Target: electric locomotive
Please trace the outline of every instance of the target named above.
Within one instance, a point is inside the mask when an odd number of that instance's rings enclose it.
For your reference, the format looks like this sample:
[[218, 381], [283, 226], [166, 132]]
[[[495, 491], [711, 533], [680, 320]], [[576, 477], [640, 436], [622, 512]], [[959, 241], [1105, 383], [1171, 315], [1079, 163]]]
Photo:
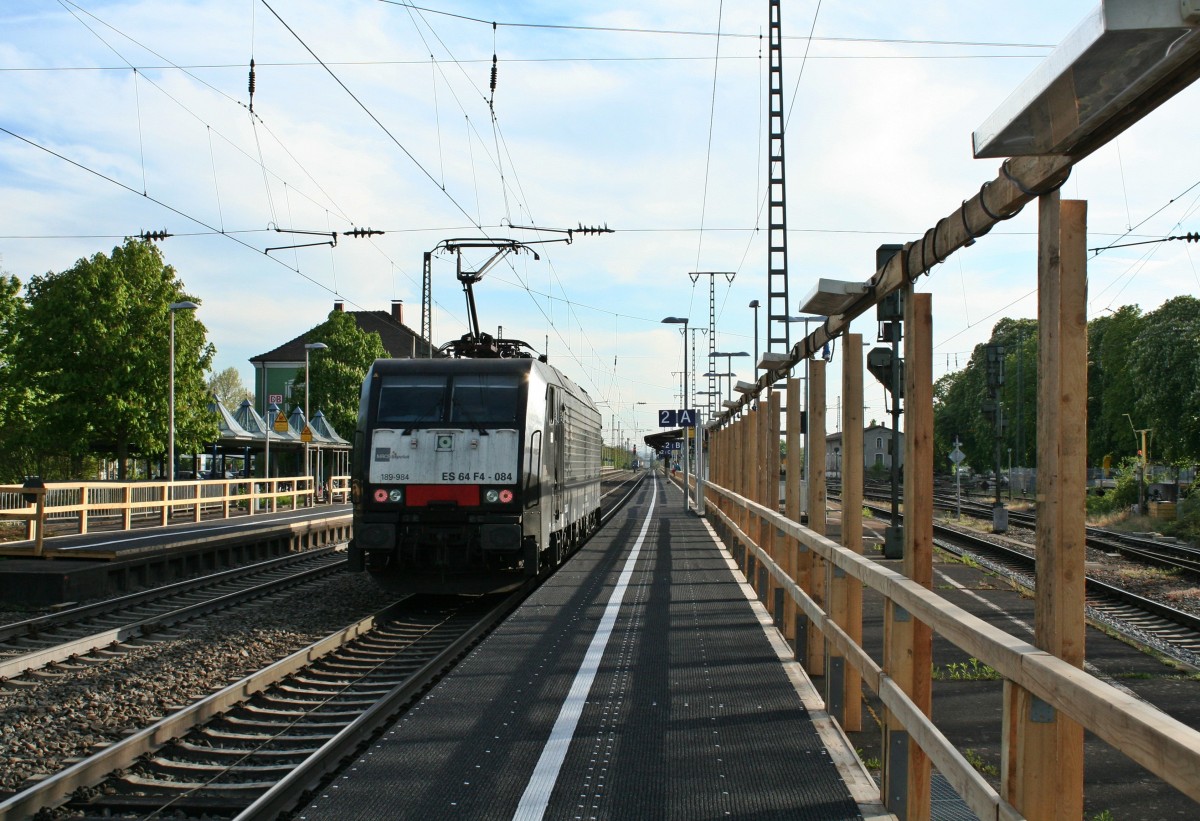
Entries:
[[[364, 381], [351, 461], [354, 534], [347, 553], [350, 568], [370, 571], [385, 587], [400, 592], [488, 592], [514, 586], [560, 564], [600, 523], [601, 415], [587, 393], [520, 340], [494, 337], [480, 330], [472, 287], [506, 254], [526, 251], [538, 256], [527, 244], [508, 239], [458, 239], [442, 241], [437, 248], [458, 254], [457, 276], [467, 300], [469, 332], [439, 348], [440, 359], [377, 359]], [[493, 255], [476, 271], [462, 268], [463, 249], [489, 249]], [[584, 234], [608, 231], [579, 228]]]
[[354, 534], [349, 550], [350, 567], [370, 571], [387, 588], [399, 591], [481, 592], [504, 588], [559, 563], [598, 526], [600, 501], [601, 415], [586, 393], [554, 367], [531, 357], [478, 359], [376, 360], [364, 383], [352, 457]]

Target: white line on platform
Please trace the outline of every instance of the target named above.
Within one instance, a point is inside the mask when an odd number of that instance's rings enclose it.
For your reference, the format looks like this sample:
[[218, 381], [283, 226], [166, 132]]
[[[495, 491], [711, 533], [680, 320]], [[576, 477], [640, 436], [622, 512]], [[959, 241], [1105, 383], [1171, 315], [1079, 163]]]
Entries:
[[596, 674], [608, 643], [630, 579], [651, 521], [656, 502], [658, 482], [652, 482], [652, 495], [641, 530], [624, 565], [601, 620], [564, 702], [514, 815], [515, 821], [540, 821], [543, 817]]

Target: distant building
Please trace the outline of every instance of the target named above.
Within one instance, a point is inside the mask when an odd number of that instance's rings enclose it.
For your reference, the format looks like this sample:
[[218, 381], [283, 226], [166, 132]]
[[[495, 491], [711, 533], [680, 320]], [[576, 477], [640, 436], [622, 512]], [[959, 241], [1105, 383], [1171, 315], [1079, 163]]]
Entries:
[[[892, 463], [892, 450], [891, 446], [892, 434], [890, 427], [876, 424], [864, 429], [863, 455], [864, 471], [869, 471], [874, 467], [889, 469]], [[826, 435], [826, 474], [832, 476], [840, 476], [842, 467], [842, 432]], [[898, 464], [903, 467], [904, 434], [902, 430], [898, 435], [897, 454]]]
[[[286, 412], [289, 407], [302, 403], [302, 396], [293, 397], [293, 385], [299, 372], [305, 367], [305, 343], [321, 341], [313, 336], [316, 327], [271, 350], [250, 359], [255, 371], [255, 410], [261, 415], [272, 401]], [[386, 351], [394, 358], [423, 358], [439, 355], [431, 344], [403, 322], [403, 301], [393, 299], [390, 311], [348, 311], [362, 331], [378, 333]], [[334, 301], [333, 311], [344, 312], [344, 302]]]

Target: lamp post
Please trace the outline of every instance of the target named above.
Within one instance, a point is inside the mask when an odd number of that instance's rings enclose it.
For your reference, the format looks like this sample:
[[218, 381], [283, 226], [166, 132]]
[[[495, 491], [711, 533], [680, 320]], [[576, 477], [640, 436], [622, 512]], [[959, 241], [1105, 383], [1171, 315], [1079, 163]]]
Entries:
[[728, 378], [727, 391], [726, 395], [728, 400], [732, 400], [732, 383], [733, 377], [731, 361], [733, 357], [746, 357], [751, 355], [744, 351], [738, 351], [736, 352], [716, 352], [711, 355], [714, 357], [727, 357], [727, 371], [724, 375]]
[[760, 305], [759, 300], [755, 299], [748, 304], [748, 307], [752, 308], [754, 313], [754, 351], [755, 373], [755, 381], [757, 381], [758, 372], [759, 352], [758, 309]]
[[175, 472], [175, 327], [175, 312], [179, 310], [195, 310], [200, 306], [196, 303], [191, 301], [181, 301], [169, 304], [170, 325], [169, 338], [169, 403], [168, 426], [168, 481], [173, 483]]
[[[305, 419], [305, 426], [311, 435], [311, 426], [309, 409], [310, 399], [310, 352], [314, 350], [321, 350], [329, 348], [324, 342], [305, 343], [305, 405], [304, 409]], [[310, 443], [305, 441], [305, 461], [306, 475], [313, 476], [311, 461]]]
[[[685, 317], [678, 317], [668, 316], [660, 321], [665, 324], [675, 324], [682, 325], [683, 349], [683, 405], [687, 406], [689, 396], [688, 387], [687, 342], [687, 332], [689, 320]], [[687, 510], [689, 506], [689, 497], [688, 478], [690, 466], [689, 453], [689, 440], [686, 427], [683, 427], [684, 438], [683, 455], [684, 495], [684, 509]]]

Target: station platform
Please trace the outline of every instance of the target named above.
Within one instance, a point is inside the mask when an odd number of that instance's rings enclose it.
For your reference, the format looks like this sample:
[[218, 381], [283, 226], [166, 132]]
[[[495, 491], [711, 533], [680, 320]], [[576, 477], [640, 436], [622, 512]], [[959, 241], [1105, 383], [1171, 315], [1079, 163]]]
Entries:
[[654, 474], [611, 522], [339, 777], [294, 816], [307, 820], [472, 818], [687, 819], [730, 818], [827, 820], [890, 817], [878, 802], [878, 790], [838, 727], [821, 710], [820, 698], [705, 520], [685, 511], [681, 492]]
[[352, 522], [351, 506], [339, 504], [247, 516], [180, 522], [172, 525], [46, 537], [42, 556], [36, 557], [33, 541], [17, 541], [0, 544], [0, 598], [10, 604], [33, 606], [56, 605], [128, 592], [139, 587], [161, 583], [348, 539]]

